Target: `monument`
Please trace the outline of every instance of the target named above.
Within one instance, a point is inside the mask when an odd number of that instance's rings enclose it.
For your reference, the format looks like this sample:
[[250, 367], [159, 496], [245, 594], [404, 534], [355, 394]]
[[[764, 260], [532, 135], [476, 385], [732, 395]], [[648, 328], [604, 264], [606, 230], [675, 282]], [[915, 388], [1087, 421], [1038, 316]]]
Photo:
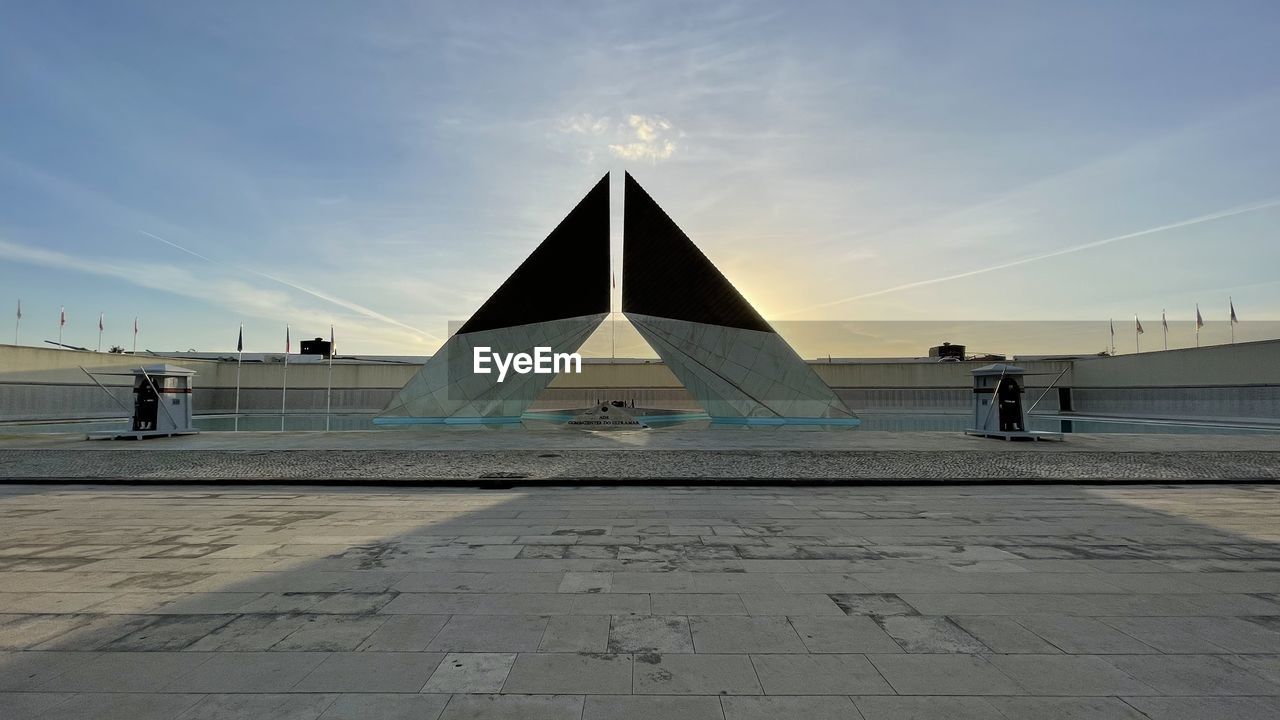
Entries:
[[[635, 181], [625, 174], [622, 312], [715, 423], [754, 425], [857, 425], [860, 421]], [[555, 375], [482, 373], [474, 357], [575, 353], [610, 312], [609, 178], [607, 174], [514, 272], [396, 395], [374, 424], [516, 424]], [[582, 409], [578, 413], [599, 413], [599, 409]]]
[[625, 200], [622, 312], [715, 422], [762, 425], [809, 424], [858, 424], [858, 420], [834, 392], [752, 306], [629, 174], [625, 178]]
[[522, 415], [555, 375], [545, 374], [516, 374], [498, 382], [497, 375], [472, 372], [476, 348], [488, 348], [505, 353], [535, 353], [537, 348], [549, 348], [556, 353], [574, 353], [609, 313], [609, 178], [607, 173], [531, 254], [398, 393], [384, 411], [374, 419], [374, 424], [473, 424], [518, 423]]

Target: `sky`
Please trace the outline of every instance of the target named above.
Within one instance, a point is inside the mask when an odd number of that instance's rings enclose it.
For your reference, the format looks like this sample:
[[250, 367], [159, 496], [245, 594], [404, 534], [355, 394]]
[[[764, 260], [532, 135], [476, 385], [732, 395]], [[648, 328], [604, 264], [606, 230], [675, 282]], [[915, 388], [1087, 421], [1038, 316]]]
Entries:
[[[20, 343], [56, 339], [59, 307], [66, 306], [65, 342], [95, 348], [99, 312], [105, 315], [104, 345], [131, 346], [133, 317], [139, 317], [139, 349], [231, 351], [243, 323], [246, 351], [282, 351], [287, 323], [294, 340], [336, 333], [341, 354], [427, 355], [490, 294], [605, 172], [613, 172], [613, 256], [621, 279], [621, 173], [629, 170], [767, 319], [782, 321], [1074, 321], [1191, 320], [1198, 302], [1208, 321], [1225, 322], [1229, 296], [1242, 320], [1280, 320], [1280, 6], [1270, 0], [1082, 2], [511, 2], [270, 2], [176, 3], [9, 3], [0, 35], [0, 301], [23, 311]], [[868, 340], [837, 355], [875, 355], [883, 349]], [[1101, 335], [1080, 349], [1095, 352], [1107, 343]]]

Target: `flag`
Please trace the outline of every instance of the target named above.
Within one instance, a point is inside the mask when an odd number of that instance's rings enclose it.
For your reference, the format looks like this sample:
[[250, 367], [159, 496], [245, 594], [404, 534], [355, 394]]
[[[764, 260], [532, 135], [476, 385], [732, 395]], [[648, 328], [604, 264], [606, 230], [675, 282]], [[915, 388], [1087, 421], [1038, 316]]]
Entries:
[[1137, 334], [1144, 334], [1144, 330], [1142, 325], [1139, 319], [1135, 315], [1136, 331]]
[[334, 329], [331, 324], [330, 331], [330, 346], [329, 350], [331, 360], [336, 351], [336, 343], [334, 337]]
[[1167, 333], [1168, 329], [1168, 325], [1166, 316], [1166, 312], [1162, 309], [1162, 326], [1163, 330]]
[[288, 354], [291, 352], [290, 329], [288, 325], [286, 327], [286, 346], [285, 353]]
[[16, 316], [17, 320], [21, 320], [22, 317], [21, 302], [19, 298], [17, 305], [17, 311]]
[[1110, 322], [1110, 333], [1113, 341], [1114, 343], [1115, 330], [1114, 326], [1114, 322], [1113, 318]]
[[1203, 328], [1205, 324], [1197, 304], [1196, 307], [1196, 326], [1197, 330]]
[[104, 314], [100, 312], [100, 316], [98, 326], [100, 332], [104, 331]]
[[64, 326], [66, 323], [65, 308], [64, 306], [60, 308], [60, 323], [59, 321], [60, 326]]
[[139, 331], [138, 320], [136, 316], [133, 322], [133, 333], [135, 338]]
[[1232, 324], [1236, 324], [1239, 322], [1234, 308], [1233, 301], [1229, 299], [1230, 311], [1230, 321]]
[[240, 325], [237, 343], [237, 352], [240, 353], [243, 351], [243, 325]]

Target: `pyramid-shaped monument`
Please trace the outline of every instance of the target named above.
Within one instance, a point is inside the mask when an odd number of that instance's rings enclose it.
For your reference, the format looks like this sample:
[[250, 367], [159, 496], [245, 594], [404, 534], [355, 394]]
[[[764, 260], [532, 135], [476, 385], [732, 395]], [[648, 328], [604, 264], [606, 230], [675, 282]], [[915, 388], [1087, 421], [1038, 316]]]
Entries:
[[609, 201], [609, 178], [607, 173], [535, 250], [399, 392], [374, 422], [381, 425], [408, 424], [454, 424], [516, 422], [555, 376], [535, 373], [511, 374], [499, 383], [496, 374], [473, 373], [473, 348], [486, 347], [497, 353], [533, 353], [536, 347], [550, 348], [553, 353], [575, 353], [610, 312]]
[[714, 421], [750, 424], [857, 424], [858, 420], [837, 395], [752, 306], [629, 174], [625, 177], [625, 195], [622, 312]]

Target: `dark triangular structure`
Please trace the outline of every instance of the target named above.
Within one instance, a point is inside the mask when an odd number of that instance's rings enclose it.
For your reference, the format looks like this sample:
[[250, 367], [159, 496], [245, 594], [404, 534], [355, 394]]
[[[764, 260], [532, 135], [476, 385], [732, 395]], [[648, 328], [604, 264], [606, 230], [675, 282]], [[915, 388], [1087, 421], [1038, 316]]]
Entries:
[[857, 424], [856, 416], [776, 332], [628, 173], [625, 180], [624, 252], [622, 312], [714, 420], [750, 424]]
[[609, 283], [609, 177], [607, 173], [564, 219], [458, 331], [465, 333], [610, 312]]
[[625, 179], [624, 249], [623, 253], [624, 275], [622, 311], [712, 325], [771, 332], [772, 328], [633, 178], [628, 172]]
[[555, 376], [531, 373], [509, 376], [500, 384], [494, 374], [476, 374], [473, 370], [473, 348], [484, 346], [498, 353], [532, 353], [535, 347], [549, 347], [553, 353], [574, 353], [610, 312], [609, 201], [609, 177], [607, 173], [536, 249], [400, 391], [374, 423], [385, 424], [515, 422]]

